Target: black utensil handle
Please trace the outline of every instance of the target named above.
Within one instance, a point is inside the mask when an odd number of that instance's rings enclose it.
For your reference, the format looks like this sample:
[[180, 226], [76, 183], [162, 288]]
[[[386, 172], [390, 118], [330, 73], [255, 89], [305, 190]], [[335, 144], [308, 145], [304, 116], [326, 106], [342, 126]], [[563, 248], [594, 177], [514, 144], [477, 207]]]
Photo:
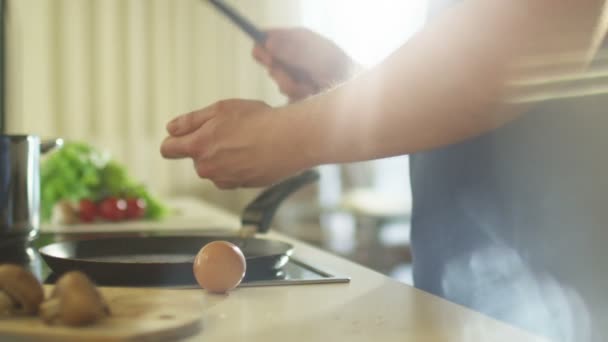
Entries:
[[57, 138], [53, 139], [43, 140], [40, 144], [40, 152], [43, 154], [48, 152], [56, 148], [60, 148], [64, 145], [64, 140], [61, 138]]
[[[250, 21], [243, 16], [237, 11], [222, 0], [208, 0], [213, 6], [250, 37], [257, 43], [263, 46], [267, 38], [267, 34], [263, 31], [259, 29]], [[282, 61], [278, 61], [278, 63], [283, 70], [292, 77], [294, 81], [304, 83], [314, 87], [315, 93], [319, 90], [317, 84], [306, 71]]]
[[244, 17], [233, 8], [221, 0], [208, 0], [212, 5], [222, 13], [256, 42], [263, 45], [267, 37], [266, 33], [260, 30], [247, 19]]
[[257, 232], [263, 233], [268, 231], [273, 218], [279, 206], [285, 198], [302, 187], [319, 179], [319, 173], [315, 170], [306, 170], [298, 175], [291, 177], [266, 189], [255, 198], [244, 210], [241, 220], [243, 226], [252, 226], [257, 227]]

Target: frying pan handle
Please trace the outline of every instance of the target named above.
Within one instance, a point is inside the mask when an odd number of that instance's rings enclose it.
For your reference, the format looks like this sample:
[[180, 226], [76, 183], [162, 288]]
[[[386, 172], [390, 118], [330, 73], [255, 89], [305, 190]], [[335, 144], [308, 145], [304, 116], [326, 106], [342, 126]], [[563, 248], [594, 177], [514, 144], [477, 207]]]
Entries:
[[318, 171], [310, 169], [303, 172], [298, 175], [291, 177], [266, 189], [255, 198], [245, 209], [242, 215], [241, 221], [243, 226], [252, 226], [257, 228], [257, 232], [263, 233], [268, 231], [272, 220], [276, 211], [285, 198], [302, 187], [316, 181], [320, 178]]

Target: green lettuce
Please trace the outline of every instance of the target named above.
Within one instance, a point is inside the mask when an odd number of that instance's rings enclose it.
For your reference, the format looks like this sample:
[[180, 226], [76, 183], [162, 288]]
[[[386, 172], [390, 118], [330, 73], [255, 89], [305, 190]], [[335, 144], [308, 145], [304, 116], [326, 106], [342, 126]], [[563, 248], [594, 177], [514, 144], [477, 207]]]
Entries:
[[167, 207], [157, 198], [151, 194], [144, 186], [130, 177], [125, 167], [112, 159], [108, 153], [99, 150], [88, 144], [81, 142], [66, 142], [62, 148], [54, 152], [44, 159], [41, 164], [41, 214], [43, 222], [48, 222], [51, 218], [54, 205], [59, 201], [66, 200], [73, 202], [77, 202], [82, 199], [89, 199], [97, 201], [109, 196], [126, 197], [139, 197], [145, 199], [147, 206], [145, 215], [146, 219], [156, 220], [166, 216], [169, 211]]

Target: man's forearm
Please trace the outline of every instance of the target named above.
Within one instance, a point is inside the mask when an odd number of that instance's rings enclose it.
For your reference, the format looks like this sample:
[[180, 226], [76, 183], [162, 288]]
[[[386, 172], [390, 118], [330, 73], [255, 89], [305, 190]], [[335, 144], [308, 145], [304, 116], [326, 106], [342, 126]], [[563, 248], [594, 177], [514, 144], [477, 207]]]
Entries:
[[554, 54], [573, 50], [586, 51], [592, 49], [603, 1], [499, 0], [471, 0], [456, 6], [414, 37], [379, 66], [332, 90], [282, 109], [289, 117], [290, 125], [297, 127], [296, 131], [285, 133], [300, 135], [299, 140], [311, 164], [319, 164], [363, 160], [421, 151], [457, 142], [498, 127], [516, 117], [519, 112], [504, 105], [505, 84], [512, 75], [510, 67], [525, 57]]

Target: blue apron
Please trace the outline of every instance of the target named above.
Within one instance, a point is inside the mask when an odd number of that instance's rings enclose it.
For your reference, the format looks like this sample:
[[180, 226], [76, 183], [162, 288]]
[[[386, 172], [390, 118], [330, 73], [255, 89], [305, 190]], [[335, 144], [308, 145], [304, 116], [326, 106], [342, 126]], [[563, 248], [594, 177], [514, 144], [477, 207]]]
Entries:
[[[608, 251], [608, 199], [608, 94], [569, 99], [551, 100], [536, 105], [520, 118], [490, 133], [447, 147], [412, 155], [410, 159], [413, 206], [411, 239], [416, 287], [508, 322], [561, 341], [600, 340], [608, 319]], [[437, 11], [440, 6], [432, 4], [431, 11]]]

